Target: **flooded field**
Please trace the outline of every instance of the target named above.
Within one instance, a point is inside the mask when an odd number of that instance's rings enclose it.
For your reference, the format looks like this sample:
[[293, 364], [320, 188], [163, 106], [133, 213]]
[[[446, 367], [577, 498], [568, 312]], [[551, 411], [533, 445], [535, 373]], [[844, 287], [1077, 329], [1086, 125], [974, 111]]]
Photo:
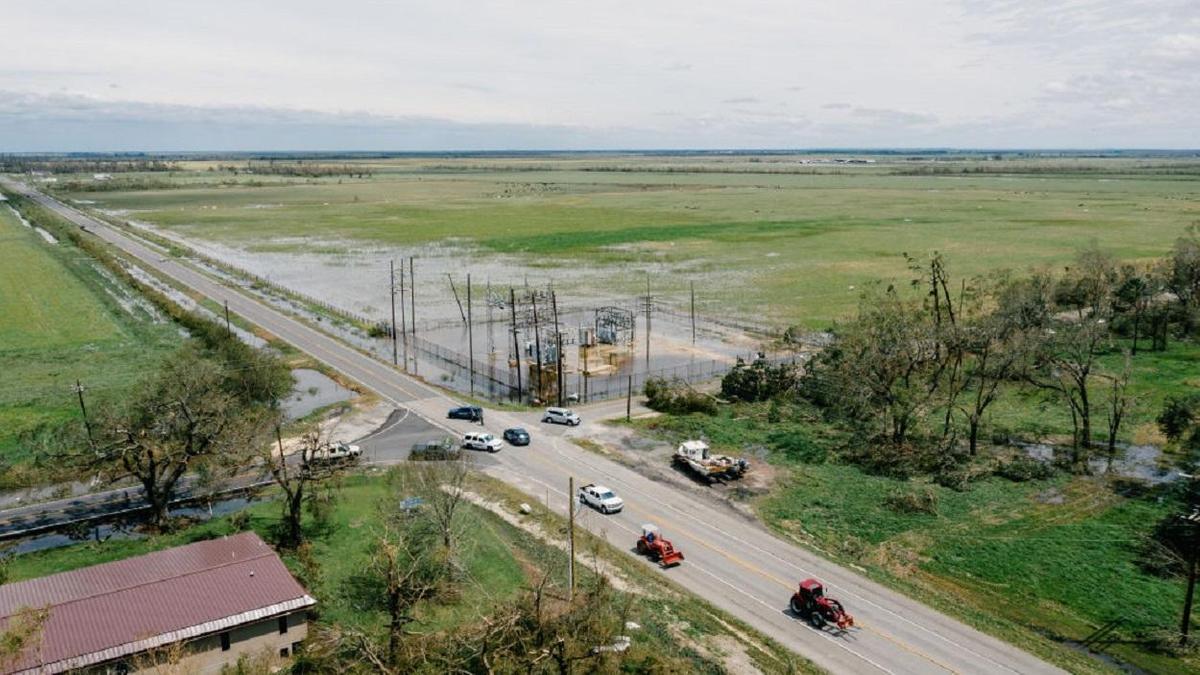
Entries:
[[[527, 395], [539, 376], [543, 381], [543, 390], [557, 391], [558, 348], [562, 347], [563, 395], [571, 400], [602, 399], [624, 394], [631, 382], [639, 389], [651, 375], [697, 381], [721, 374], [740, 359], [753, 361], [767, 339], [760, 333], [742, 329], [732, 322], [715, 320], [697, 312], [693, 322], [690, 286], [684, 297], [655, 290], [655, 279], [679, 275], [666, 264], [626, 270], [618, 284], [611, 269], [576, 266], [531, 267], [514, 256], [473, 251], [464, 244], [408, 248], [312, 244], [311, 252], [267, 251], [189, 240], [146, 223], [129, 221], [137, 227], [175, 241], [223, 265], [252, 274], [274, 286], [381, 325], [391, 324], [392, 261], [396, 261], [396, 326], [406, 328], [395, 352], [421, 376], [460, 391], [498, 398], [516, 398], [518, 390]], [[325, 323], [325, 329], [386, 361], [393, 357], [390, 337], [371, 337], [355, 327]], [[275, 305], [321, 320], [311, 306], [239, 279], [210, 264], [211, 269]], [[647, 326], [646, 280], [653, 303]]]

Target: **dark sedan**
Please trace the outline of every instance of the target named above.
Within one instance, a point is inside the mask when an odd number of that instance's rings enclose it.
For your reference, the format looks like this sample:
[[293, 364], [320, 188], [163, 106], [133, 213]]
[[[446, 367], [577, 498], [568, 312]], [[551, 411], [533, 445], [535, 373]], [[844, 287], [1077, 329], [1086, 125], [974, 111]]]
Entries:
[[482, 416], [482, 409], [477, 406], [460, 406], [449, 410], [447, 415], [449, 419], [460, 419], [472, 421], [478, 421]]
[[508, 428], [503, 433], [503, 438], [512, 445], [517, 446], [525, 446], [530, 444], [530, 435], [524, 428]]

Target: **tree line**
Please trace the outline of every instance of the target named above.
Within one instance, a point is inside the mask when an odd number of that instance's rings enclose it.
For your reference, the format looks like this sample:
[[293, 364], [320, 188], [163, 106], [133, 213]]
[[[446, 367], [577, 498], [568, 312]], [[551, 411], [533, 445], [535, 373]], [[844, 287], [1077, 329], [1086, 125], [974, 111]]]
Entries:
[[916, 294], [896, 285], [875, 285], [863, 294], [856, 316], [834, 327], [832, 345], [815, 355], [803, 372], [790, 365], [742, 364], [723, 380], [723, 393], [728, 399], [761, 400], [782, 396], [802, 397], [816, 404], [830, 419], [851, 430], [856, 441], [849, 455], [870, 468], [885, 472], [945, 472], [977, 456], [994, 403], [1014, 388], [1054, 404], [1070, 419], [1072, 435], [1063, 463], [1073, 471], [1084, 471], [1094, 457], [1116, 458], [1119, 435], [1136, 402], [1129, 391], [1132, 366], [1139, 353], [1167, 350], [1170, 340], [1194, 340], [1200, 323], [1200, 229], [1192, 225], [1178, 238], [1167, 256], [1147, 264], [1121, 264], [1096, 245], [1084, 247], [1061, 272], [1037, 271], [1023, 276], [1005, 272], [969, 279], [953, 278], [948, 260], [937, 252], [922, 259], [906, 255]]

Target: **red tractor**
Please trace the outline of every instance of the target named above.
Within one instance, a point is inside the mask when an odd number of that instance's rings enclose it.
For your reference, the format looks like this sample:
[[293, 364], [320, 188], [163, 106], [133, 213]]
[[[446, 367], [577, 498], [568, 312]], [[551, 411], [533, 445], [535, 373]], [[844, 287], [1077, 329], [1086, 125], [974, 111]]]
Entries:
[[638, 553], [658, 562], [664, 568], [677, 565], [685, 559], [681, 551], [676, 550], [671, 542], [662, 537], [655, 525], [645, 523], [642, 527], [642, 533], [636, 544], [636, 549]]
[[836, 625], [840, 629], [844, 630], [854, 625], [853, 617], [846, 612], [840, 602], [825, 596], [822, 584], [817, 580], [810, 578], [800, 582], [798, 591], [791, 597], [790, 608], [795, 615], [809, 622], [813, 628], [821, 629], [828, 624]]

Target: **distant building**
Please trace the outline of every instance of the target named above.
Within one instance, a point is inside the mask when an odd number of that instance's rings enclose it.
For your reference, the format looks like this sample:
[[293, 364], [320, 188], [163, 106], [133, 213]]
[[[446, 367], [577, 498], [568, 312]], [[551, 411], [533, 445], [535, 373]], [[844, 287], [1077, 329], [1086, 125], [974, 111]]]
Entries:
[[292, 576], [274, 551], [252, 532], [206, 541], [123, 560], [0, 586], [0, 630], [23, 608], [49, 609], [39, 637], [15, 661], [0, 665], [3, 673], [56, 673], [72, 670], [103, 673], [133, 672], [152, 669], [156, 654], [164, 654], [174, 646], [182, 646], [178, 667], [186, 672], [215, 673], [244, 655], [256, 655], [265, 651], [280, 657], [289, 657], [307, 634], [307, 612], [316, 602]]

